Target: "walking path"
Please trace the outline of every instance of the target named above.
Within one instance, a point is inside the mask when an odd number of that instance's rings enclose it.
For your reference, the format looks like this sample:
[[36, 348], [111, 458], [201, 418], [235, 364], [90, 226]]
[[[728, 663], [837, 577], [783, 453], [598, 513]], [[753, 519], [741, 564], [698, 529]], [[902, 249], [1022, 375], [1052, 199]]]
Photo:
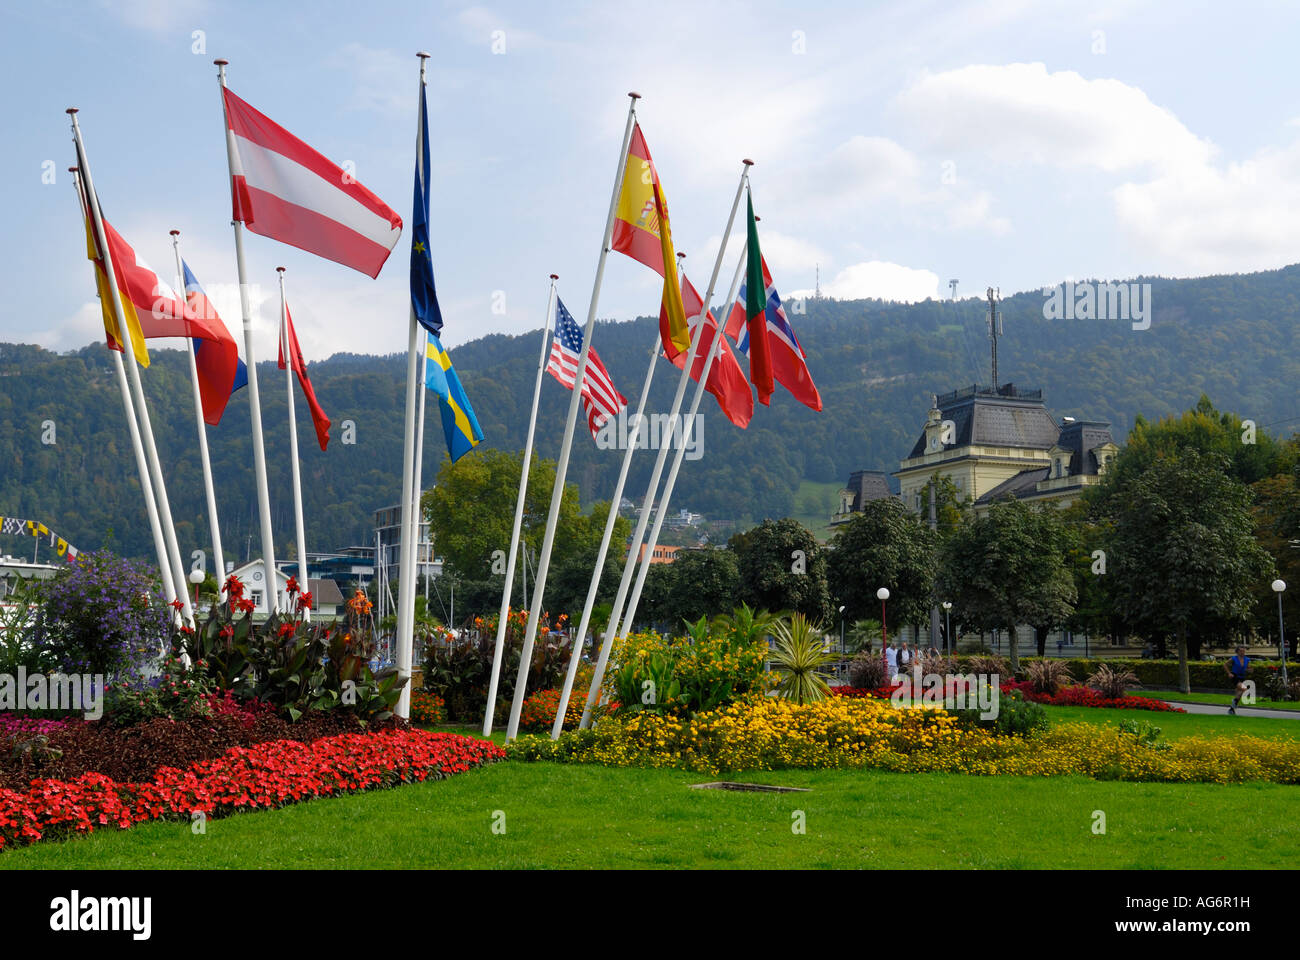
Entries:
[[[1187, 713], [1213, 715], [1227, 715], [1227, 705], [1211, 704], [1197, 702], [1183, 701], [1163, 697], [1159, 699], [1184, 709]], [[1300, 720], [1300, 711], [1259, 708], [1240, 706], [1236, 709], [1238, 716]]]

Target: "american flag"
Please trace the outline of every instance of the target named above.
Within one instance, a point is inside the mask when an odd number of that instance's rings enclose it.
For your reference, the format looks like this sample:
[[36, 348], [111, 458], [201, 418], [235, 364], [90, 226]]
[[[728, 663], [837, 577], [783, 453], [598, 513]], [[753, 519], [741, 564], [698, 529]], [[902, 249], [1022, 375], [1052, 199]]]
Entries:
[[[590, 432], [594, 438], [610, 416], [616, 416], [627, 404], [627, 400], [615, 387], [596, 351], [593, 347], [588, 353], [582, 393]], [[547, 371], [570, 391], [574, 387], [579, 356], [583, 343], [582, 332], [557, 295], [556, 304], [556, 326]]]

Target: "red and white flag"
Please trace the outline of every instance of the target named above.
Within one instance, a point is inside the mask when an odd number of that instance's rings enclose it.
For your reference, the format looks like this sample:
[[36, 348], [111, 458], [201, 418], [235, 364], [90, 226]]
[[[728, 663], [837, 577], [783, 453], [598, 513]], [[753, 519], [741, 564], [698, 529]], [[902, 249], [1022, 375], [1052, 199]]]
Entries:
[[[718, 351], [709, 370], [706, 388], [715, 397], [728, 420], [741, 429], [745, 429], [752, 418], [754, 402], [748, 381], [725, 337], [718, 343]], [[717, 329], [716, 321], [711, 311], [707, 313], [702, 334], [699, 326], [701, 314], [705, 313], [702, 296], [682, 273], [682, 300], [686, 316], [694, 337], [701, 337], [691, 372], [692, 380], [698, 383]], [[664, 337], [665, 351], [669, 360], [680, 369], [684, 368], [686, 355], [682, 352], [666, 352], [670, 341]], [[661, 304], [660, 322], [662, 331], [667, 325], [666, 314]]]
[[223, 87], [231, 174], [233, 219], [244, 223], [250, 231], [291, 245], [376, 277], [400, 237], [403, 222], [397, 213], [343, 169]]

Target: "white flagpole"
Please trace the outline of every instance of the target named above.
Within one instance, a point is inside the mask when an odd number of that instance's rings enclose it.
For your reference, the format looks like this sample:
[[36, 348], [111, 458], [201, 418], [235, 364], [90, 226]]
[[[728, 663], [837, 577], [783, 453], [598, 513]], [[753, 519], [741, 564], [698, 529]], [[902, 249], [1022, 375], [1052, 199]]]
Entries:
[[[173, 600], [176, 596], [175, 584], [162, 532], [154, 491], [149, 479], [149, 474], [121, 352], [110, 349], [114, 363], [133, 450], [135, 454], [141, 487], [153, 537], [164, 593]], [[83, 208], [83, 213], [90, 218], [99, 244], [105, 255], [105, 267], [113, 302], [112, 307], [125, 350], [134, 349], [129, 332], [126, 328], [110, 254], [96, 215], [89, 209]], [[78, 184], [77, 166], [72, 168], [74, 186]], [[69, 112], [76, 112], [74, 107]]]
[[[557, 274], [550, 274], [551, 283], [542, 334], [529, 423], [522, 462], [520, 479], [509, 550], [494, 650], [494, 654], [483, 728], [483, 736], [489, 736], [492, 729], [496, 699], [516, 561], [521, 539], [522, 518], [525, 504], [541, 387], [547, 360], [547, 348], [555, 307]], [[525, 580], [524, 601], [527, 605]], [[524, 573], [526, 579], [526, 563]]]
[[[403, 462], [403, 482], [401, 502], [401, 526], [399, 554], [402, 560], [399, 572], [398, 615], [395, 656], [399, 679], [403, 682], [395, 714], [404, 719], [409, 717], [411, 667], [415, 582], [409, 559], [412, 540], [414, 465], [415, 452], [416, 380], [419, 367], [418, 351], [420, 327], [412, 301], [409, 314], [407, 384], [405, 410]], [[422, 155], [423, 144], [421, 119], [417, 116], [417, 162], [427, 177], [427, 158]], [[424, 96], [427, 53], [420, 52], [416, 55], [420, 61], [419, 98]]]
[[124, 351], [131, 358], [127, 368], [140, 427], [140, 433], [157, 501], [157, 507], [173, 579], [173, 599], [181, 600], [184, 619], [193, 623], [193, 610], [190, 602], [166, 491], [134, 350], [133, 338], [127, 325], [123, 312], [101, 213], [79, 128], [75, 108], [68, 111], [84, 177], [96, 234], [105, 258], [105, 265], [115, 312], [123, 338]]
[[[257, 374], [256, 355], [253, 346], [253, 331], [243, 244], [243, 223], [232, 220], [234, 232], [245, 346], [245, 354], [251, 415], [255, 473], [258, 492], [264, 573], [267, 578], [267, 591], [268, 609], [275, 613], [280, 613], [280, 605], [274, 547]], [[225, 110], [223, 93], [223, 117], [225, 124], [229, 176], [233, 181], [235, 147]], [[219, 59], [214, 61], [218, 68], [219, 85], [224, 90], [226, 83], [225, 68], [229, 61]]]
[[[296, 529], [296, 543], [298, 555], [298, 580], [300, 593], [309, 591], [305, 543], [305, 532], [302, 501], [298, 440], [294, 391], [294, 379], [295, 375], [288, 333], [288, 316], [284, 282], [285, 267], [277, 267], [281, 305], [280, 343], [285, 361], [292, 478]], [[309, 622], [311, 618], [309, 608], [303, 608], [303, 620]]]
[[[622, 617], [623, 603], [627, 595], [635, 565], [659, 483], [670, 443], [663, 443], [661, 435], [661, 443], [630, 548], [611, 616], [596, 666], [580, 726], [583, 730], [589, 727], [618, 625]], [[704, 299], [706, 305], [711, 301], [731, 230], [752, 162], [746, 159], [743, 163], [742, 174], [724, 232]], [[687, 385], [702, 336], [693, 335], [679, 379], [668, 423], [676, 425]]]
[[534, 592], [507, 732], [507, 741], [516, 737], [525, 692], [533, 647], [541, 614], [547, 575], [577, 417], [582, 398], [582, 387], [593, 336], [599, 293], [605, 265], [609, 251], [635, 115], [636, 102], [640, 95], [631, 91], [629, 108], [592, 294], [566, 422], [542, 547], [534, 577]]
[[425, 330], [418, 364], [416, 434], [413, 467], [413, 535], [406, 553], [413, 572], [412, 603], [412, 638], [414, 638], [414, 606], [420, 570], [420, 551], [422, 543], [421, 528], [423, 523], [421, 511], [423, 447], [426, 415], [428, 350], [429, 336]]
[[[224, 557], [220, 535], [218, 517], [202, 403], [194, 346], [191, 341], [188, 352], [199, 441], [199, 446], [205, 486], [213, 551], [213, 561], [215, 565], [219, 597], [225, 594], [225, 574]], [[180, 230], [171, 230], [175, 255], [178, 284], [177, 290], [182, 302], [186, 302], [183, 262], [179, 247]]]
[[[583, 648], [613, 532], [619, 513], [619, 509], [633, 453], [637, 445], [630, 434], [626, 439], [626, 448], [614, 493], [610, 502], [610, 508], [583, 610], [552, 728], [552, 738], [557, 739], [562, 731], [567, 709]], [[634, 419], [627, 421], [632, 429], [639, 429], [660, 351], [660, 335], [656, 326], [648, 366]], [[627, 563], [634, 562], [630, 554]]]
[[[630, 632], [650, 563], [687, 446], [712, 364], [719, 351], [724, 333], [725, 318], [719, 318], [711, 344], [694, 393], [690, 410], [682, 430], [681, 443], [674, 454], [674, 458], [645, 551], [645, 557], [641, 564], [622, 624], [622, 635], [626, 636]], [[734, 303], [741, 276], [746, 264], [747, 238], [741, 249], [741, 254], [726, 303], [727, 310]], [[711, 304], [706, 300], [703, 308], [707, 311]]]

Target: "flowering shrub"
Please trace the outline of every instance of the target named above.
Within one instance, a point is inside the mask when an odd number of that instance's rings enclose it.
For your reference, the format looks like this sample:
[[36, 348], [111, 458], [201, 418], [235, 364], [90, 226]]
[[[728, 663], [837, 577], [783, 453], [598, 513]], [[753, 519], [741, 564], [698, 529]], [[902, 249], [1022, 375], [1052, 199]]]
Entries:
[[734, 706], [690, 719], [646, 713], [604, 719], [595, 729], [562, 734], [558, 741], [536, 736], [520, 737], [506, 748], [510, 758], [623, 766], [672, 767], [713, 775], [734, 771], [791, 768], [874, 768], [902, 772], [945, 772], [978, 775], [1054, 776], [1081, 774], [1095, 778], [1138, 781], [1231, 783], [1253, 781], [1300, 783], [1300, 741], [1247, 737], [1189, 737], [1167, 742], [1107, 724], [1063, 723], [1029, 736], [996, 736], [985, 729], [962, 727], [952, 715], [924, 708], [900, 710], [871, 698], [835, 697], [801, 707], [779, 699]]
[[38, 590], [39, 602], [31, 633], [34, 647], [49, 651], [65, 673], [100, 673], [120, 680], [133, 678], [165, 652], [171, 611], [156, 598], [154, 581], [144, 565], [118, 557], [106, 551], [79, 554]]
[[[553, 726], [561, 691], [557, 689], [539, 691], [525, 699], [521, 709], [520, 729], [529, 732], [549, 733]], [[577, 729], [584, 711], [590, 687], [585, 684], [580, 688], [575, 684], [566, 707], [564, 728]], [[605, 716], [616, 704], [597, 706], [593, 712], [596, 717]]]
[[291, 577], [287, 590], [295, 606], [294, 612], [274, 614], [260, 625], [252, 621], [253, 604], [244, 597], [245, 587], [233, 574], [225, 581], [226, 602], [213, 605], [208, 618], [194, 634], [180, 629], [171, 637], [174, 656], [187, 652], [195, 662], [184, 674], [195, 689], [229, 691], [238, 699], [269, 703], [295, 721], [311, 710], [346, 710], [365, 720], [382, 720], [390, 716], [403, 686], [395, 671], [376, 676], [368, 666], [377, 651], [371, 603], [359, 589], [349, 600], [343, 624], [305, 622], [302, 617], [309, 604]]
[[307, 744], [284, 740], [229, 750], [224, 756], [194, 764], [189, 769], [161, 768], [150, 782], [120, 783], [100, 773], [88, 773], [72, 781], [36, 780], [27, 791], [0, 790], [0, 849], [54, 837], [89, 833], [104, 827], [128, 828], [136, 823], [161, 819], [189, 820], [196, 811], [212, 818], [243, 810], [271, 809], [317, 797], [332, 796], [446, 777], [503, 758], [505, 753], [492, 743], [454, 735], [412, 730], [390, 730], [368, 734], [347, 734]]
[[872, 698], [888, 700], [895, 690], [899, 688], [901, 683], [873, 688], [868, 688], [845, 686], [831, 687], [830, 692], [832, 696], [856, 698]]
[[[610, 698], [621, 703], [625, 711], [707, 711], [737, 700], [765, 692], [769, 678], [764, 669], [769, 647], [762, 639], [738, 636], [731, 631], [716, 629], [702, 622], [693, 626], [690, 638], [669, 638], [653, 632], [633, 633], [615, 643], [603, 689]], [[646, 702], [645, 695], [650, 688], [655, 692], [651, 702]]]
[[1031, 683], [1004, 679], [999, 683], [1004, 693], [1015, 691], [1019, 693], [1027, 700], [1038, 703], [1060, 706], [1073, 706], [1147, 710], [1161, 712], [1186, 712], [1183, 709], [1161, 700], [1139, 696], [1106, 697], [1096, 690], [1080, 685], [1061, 687], [1055, 695], [1034, 692]]
[[412, 690], [410, 704], [410, 722], [418, 724], [432, 725], [444, 723], [446, 719], [444, 702], [442, 698], [423, 690]]

